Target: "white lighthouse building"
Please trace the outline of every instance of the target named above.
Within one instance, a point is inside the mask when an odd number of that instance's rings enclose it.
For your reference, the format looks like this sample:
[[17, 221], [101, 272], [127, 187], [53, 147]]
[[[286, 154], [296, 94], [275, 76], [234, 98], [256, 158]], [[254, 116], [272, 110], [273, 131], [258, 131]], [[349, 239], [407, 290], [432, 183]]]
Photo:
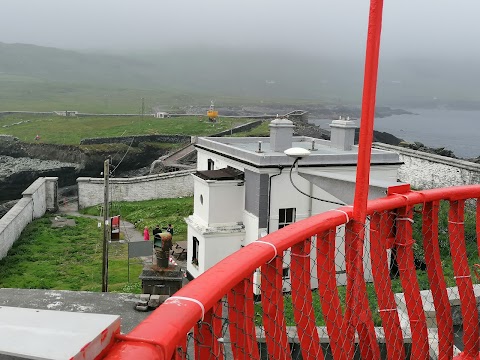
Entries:
[[[295, 222], [340, 206], [353, 203], [358, 146], [354, 145], [355, 123], [347, 120], [334, 120], [331, 125], [331, 141], [301, 136], [293, 136], [294, 124], [287, 119], [275, 119], [270, 124], [270, 137], [263, 138], [217, 137], [201, 137], [196, 140], [197, 158], [197, 171], [194, 175], [194, 213], [186, 219], [188, 226], [187, 274], [191, 278], [195, 278], [224, 258], [246, 245], [269, 233]], [[397, 184], [397, 170], [401, 164], [397, 153], [372, 149], [370, 199], [384, 196], [387, 187]], [[345, 284], [344, 231], [341, 226], [337, 231], [336, 246], [336, 262], [337, 280], [339, 284]], [[292, 169], [293, 159], [283, 152], [291, 148], [302, 148], [309, 151], [310, 155], [298, 161], [297, 167]], [[365, 276], [367, 281], [371, 280], [371, 270], [368, 237], [365, 246]], [[284, 291], [289, 291], [289, 252], [284, 253]], [[312, 289], [317, 287], [316, 278], [312, 277]], [[315, 250], [310, 256], [315, 262]], [[305, 194], [301, 194], [295, 187]]]

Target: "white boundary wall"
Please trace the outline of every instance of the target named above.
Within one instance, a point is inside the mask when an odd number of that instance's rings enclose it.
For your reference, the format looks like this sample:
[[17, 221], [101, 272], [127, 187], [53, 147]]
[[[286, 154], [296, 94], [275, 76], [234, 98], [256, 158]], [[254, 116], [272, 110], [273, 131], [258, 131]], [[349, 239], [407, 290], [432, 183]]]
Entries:
[[454, 186], [480, 184], [480, 164], [418, 151], [406, 148], [379, 143], [374, 143], [373, 147], [385, 150], [395, 151], [399, 153], [400, 159], [404, 164], [399, 167], [398, 174], [399, 180], [411, 184], [412, 188], [419, 190]]
[[[131, 178], [113, 178], [109, 180], [110, 196], [110, 201], [136, 201], [166, 198], [174, 198], [188, 196], [193, 196], [193, 179], [192, 175], [196, 170], [186, 170]], [[99, 204], [104, 202], [104, 182], [103, 178], [93, 178], [81, 177], [77, 179], [78, 191], [78, 205], [79, 209]]]
[[46, 211], [56, 211], [58, 208], [57, 199], [58, 177], [43, 177], [38, 179], [33, 183], [22, 193], [23, 197], [19, 200], [16, 205], [0, 219], [0, 259], [4, 258], [9, 250], [27, 225], [35, 219], [43, 216]]

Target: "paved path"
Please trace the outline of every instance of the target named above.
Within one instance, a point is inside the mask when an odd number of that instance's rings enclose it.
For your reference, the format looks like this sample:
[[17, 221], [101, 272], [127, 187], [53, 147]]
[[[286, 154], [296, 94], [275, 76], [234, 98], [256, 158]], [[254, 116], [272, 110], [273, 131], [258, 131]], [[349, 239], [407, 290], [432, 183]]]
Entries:
[[[79, 217], [83, 217], [92, 218], [103, 222], [103, 218], [99, 216], [85, 215], [78, 212], [78, 203], [77, 199], [71, 198], [60, 202], [59, 209], [57, 213], [63, 215], [67, 215]], [[143, 237], [143, 233], [137, 230], [133, 224], [122, 219], [121, 218], [120, 226], [120, 230], [124, 235], [125, 241], [129, 242], [144, 241]]]

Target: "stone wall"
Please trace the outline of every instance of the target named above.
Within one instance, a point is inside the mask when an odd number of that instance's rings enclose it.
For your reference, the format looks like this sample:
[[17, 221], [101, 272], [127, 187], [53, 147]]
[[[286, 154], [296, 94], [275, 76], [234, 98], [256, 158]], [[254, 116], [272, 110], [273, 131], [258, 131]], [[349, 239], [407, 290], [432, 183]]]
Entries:
[[239, 125], [230, 129], [211, 135], [211, 137], [221, 137], [250, 130], [260, 125], [265, 120], [257, 120], [245, 124]]
[[374, 147], [379, 149], [393, 151], [399, 153], [400, 159], [404, 164], [400, 167], [398, 176], [400, 181], [408, 183], [415, 189], [426, 189], [475, 184], [480, 184], [480, 164], [470, 162], [458, 159], [451, 158], [386, 144], [380, 143], [374, 143]]
[[13, 244], [20, 236], [26, 226], [35, 219], [43, 216], [46, 211], [53, 211], [57, 210], [57, 188], [58, 178], [54, 177], [44, 177], [38, 179], [33, 183], [23, 192], [23, 196], [12, 209], [0, 219], [0, 259], [4, 258]]
[[104, 144], [123, 143], [129, 145], [136, 146], [140, 143], [148, 142], [171, 143], [190, 143], [192, 137], [184, 135], [137, 135], [135, 136], [116, 137], [100, 138], [92, 138], [82, 139], [80, 142], [81, 145]]
[[[196, 170], [187, 170], [132, 178], [112, 178], [109, 182], [111, 201], [135, 201], [166, 198], [175, 198], [193, 195], [193, 179], [192, 175]], [[104, 182], [103, 178], [91, 178], [81, 177], [77, 179], [78, 189], [78, 204], [80, 209], [99, 204], [104, 203]]]

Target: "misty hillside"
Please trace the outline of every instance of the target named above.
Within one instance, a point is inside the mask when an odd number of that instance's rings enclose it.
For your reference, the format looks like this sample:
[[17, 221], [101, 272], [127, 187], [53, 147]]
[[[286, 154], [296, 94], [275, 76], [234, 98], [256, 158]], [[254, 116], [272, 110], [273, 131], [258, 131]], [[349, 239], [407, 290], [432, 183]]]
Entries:
[[[172, 50], [147, 54], [110, 55], [86, 53], [29, 45], [0, 43], [0, 74], [4, 80], [43, 81], [93, 86], [164, 90], [168, 89], [217, 96], [232, 96], [248, 98], [271, 99], [278, 98], [301, 99], [340, 103], [360, 103], [363, 76], [363, 60], [335, 59], [328, 55], [321, 57], [310, 56], [293, 51], [235, 50], [204, 48], [196, 48], [184, 50]], [[480, 101], [480, 81], [474, 60], [460, 64], [438, 59], [381, 60], [379, 77], [378, 104], [401, 106], [457, 102], [461, 101], [466, 103]]]

